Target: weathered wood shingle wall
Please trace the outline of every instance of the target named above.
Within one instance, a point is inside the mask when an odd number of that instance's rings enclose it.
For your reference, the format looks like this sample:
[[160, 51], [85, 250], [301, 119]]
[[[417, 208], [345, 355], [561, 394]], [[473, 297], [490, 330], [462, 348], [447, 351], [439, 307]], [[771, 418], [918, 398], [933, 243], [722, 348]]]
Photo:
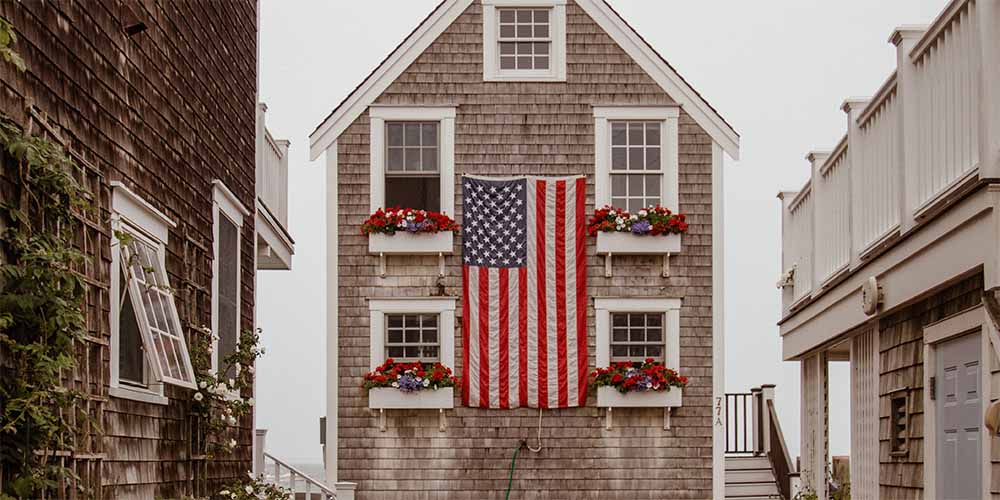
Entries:
[[[95, 238], [87, 244], [89, 287], [87, 318], [91, 336], [109, 341], [108, 292], [110, 265], [110, 181], [121, 181], [179, 224], [170, 233], [166, 262], [182, 321], [189, 336], [193, 327], [211, 324], [212, 180], [221, 179], [247, 207], [254, 207], [255, 192], [256, 8], [253, 0], [223, 2], [27, 1], [0, 0], [0, 14], [12, 22], [21, 40], [14, 48], [23, 56], [30, 70], [17, 74], [10, 65], [0, 63], [0, 110], [23, 126], [29, 123], [28, 102], [47, 114], [76, 157], [95, 167], [94, 182], [87, 185], [95, 197]], [[244, 474], [250, 467], [251, 423], [248, 417], [233, 435], [241, 444], [234, 456], [206, 464], [192, 453], [189, 411], [190, 391], [167, 386], [168, 405], [160, 406], [111, 398], [103, 407], [104, 442], [92, 448], [103, 452], [88, 463], [96, 466], [92, 483], [105, 498], [176, 498]], [[245, 329], [253, 326], [253, 218], [246, 218], [242, 235], [242, 318]], [[79, 360], [97, 372], [91, 393], [106, 399], [110, 354], [105, 344], [89, 359]], [[128, 37], [122, 27], [140, 21], [147, 31]]]
[[[942, 290], [922, 301], [879, 320], [880, 336], [880, 432], [880, 498], [890, 500], [923, 498], [924, 476], [923, 472], [924, 462], [924, 344], [923, 327], [974, 306], [982, 302], [983, 278], [980, 273]], [[909, 442], [905, 456], [891, 456], [890, 404], [892, 392], [909, 387], [910, 399]]]
[[[616, 257], [613, 278], [603, 277], [603, 258], [595, 256], [593, 239], [588, 239], [588, 294], [592, 296], [682, 296], [680, 360], [682, 372], [692, 378], [681, 408], [676, 411], [671, 430], [663, 430], [663, 409], [616, 410], [614, 430], [603, 430], [603, 413], [593, 406], [576, 409], [545, 411], [541, 433], [544, 449], [538, 454], [522, 452], [518, 457], [513, 486], [516, 498], [573, 499], [711, 498], [712, 479], [711, 138], [682, 111], [680, 119], [680, 209], [690, 217], [691, 229], [683, 238], [683, 253], [672, 258], [672, 278], [661, 278], [659, 257]], [[448, 412], [448, 429], [440, 433], [435, 411], [390, 411], [386, 432], [380, 432], [359, 383], [369, 367], [368, 297], [437, 295], [437, 258], [389, 257], [387, 278], [378, 278], [376, 257], [367, 254], [367, 238], [360, 234], [360, 225], [369, 213], [369, 119], [365, 113], [338, 140], [340, 338], [339, 480], [359, 482], [359, 499], [499, 498], [506, 488], [512, 453], [523, 439], [536, 444], [538, 410], [488, 410], [460, 408]], [[481, 5], [477, 2], [458, 18], [376, 102], [380, 104], [456, 104], [456, 182], [461, 175], [588, 175], [588, 211], [593, 207], [594, 138], [592, 105], [625, 104], [659, 105], [674, 102], [572, 1], [568, 6], [568, 77], [565, 83], [483, 83]], [[459, 254], [448, 257], [444, 293], [458, 298], [462, 292]], [[594, 311], [587, 310], [592, 369], [594, 364]], [[456, 329], [456, 370], [461, 373], [461, 334]], [[462, 199], [455, 199], [460, 223]]]

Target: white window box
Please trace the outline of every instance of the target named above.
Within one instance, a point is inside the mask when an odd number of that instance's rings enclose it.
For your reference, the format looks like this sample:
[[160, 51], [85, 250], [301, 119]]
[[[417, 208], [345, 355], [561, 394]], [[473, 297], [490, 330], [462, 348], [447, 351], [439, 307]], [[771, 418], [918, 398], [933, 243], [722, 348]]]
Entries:
[[681, 234], [655, 235], [638, 235], [622, 232], [597, 232], [597, 254], [609, 255], [613, 254], [620, 255], [664, 255], [670, 253], [677, 253], [681, 251]]
[[447, 387], [438, 389], [429, 389], [411, 393], [407, 393], [395, 388], [373, 388], [368, 392], [369, 402], [369, 408], [374, 409], [450, 409], [454, 408], [454, 388]]
[[442, 231], [435, 233], [418, 233], [398, 232], [392, 235], [379, 233], [369, 235], [369, 253], [379, 255], [426, 255], [453, 254], [453, 247], [454, 235], [452, 231]]
[[668, 391], [655, 391], [633, 392], [623, 394], [613, 387], [604, 386], [597, 389], [597, 406], [605, 408], [644, 407], [655, 407], [670, 408], [682, 406], [682, 389], [674, 386]]

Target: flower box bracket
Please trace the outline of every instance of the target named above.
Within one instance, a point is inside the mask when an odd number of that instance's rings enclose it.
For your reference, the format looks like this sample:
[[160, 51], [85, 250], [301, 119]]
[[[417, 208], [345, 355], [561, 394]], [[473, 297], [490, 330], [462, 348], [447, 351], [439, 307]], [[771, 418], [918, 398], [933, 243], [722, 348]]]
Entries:
[[[671, 418], [673, 407], [665, 407], [663, 410], [663, 430], [671, 430]], [[605, 429], [610, 431], [613, 427], [613, 407], [606, 407], [605, 423]]]
[[[383, 251], [378, 254], [379, 258], [379, 278], [385, 278], [387, 274], [386, 254]], [[442, 278], [445, 276], [445, 258], [443, 253], [439, 252], [438, 254], [438, 276]]]
[[[439, 432], [445, 432], [447, 427], [447, 421], [444, 407], [438, 409], [439, 414], [438, 421], [439, 426], [438, 429]], [[385, 413], [386, 408], [379, 408], [379, 417], [378, 424], [380, 432], [386, 432], [387, 428], [387, 419]]]
[[[670, 278], [670, 258], [672, 254], [670, 251], [662, 255], [662, 265], [661, 274], [663, 278]], [[613, 254], [609, 252], [610, 253], [605, 254], [605, 269], [604, 276], [610, 279], [613, 275], [612, 266]]]
[[605, 277], [609, 278], [613, 276], [612, 267], [613, 255], [662, 255], [661, 273], [662, 277], [670, 277], [670, 256], [681, 251], [681, 234], [655, 235], [636, 235], [620, 232], [597, 232], [597, 255], [605, 255]]

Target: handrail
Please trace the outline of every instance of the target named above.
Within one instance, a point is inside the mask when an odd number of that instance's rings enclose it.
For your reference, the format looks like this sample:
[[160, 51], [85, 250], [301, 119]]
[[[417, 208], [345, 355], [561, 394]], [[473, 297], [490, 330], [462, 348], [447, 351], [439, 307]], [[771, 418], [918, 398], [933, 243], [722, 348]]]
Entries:
[[754, 414], [754, 393], [725, 393], [725, 411], [726, 417], [725, 438], [726, 442], [725, 453], [730, 454], [756, 454], [761, 450], [757, 450], [757, 444]]
[[[306, 500], [313, 500], [313, 487], [318, 490], [315, 494], [321, 495], [324, 500], [336, 500], [336, 492], [321, 482], [311, 477], [292, 466], [275, 457], [267, 452], [263, 452], [265, 464], [265, 472], [267, 468], [266, 460], [270, 460], [274, 462], [273, 467], [273, 479], [271, 482], [277, 486], [290, 488], [294, 499], [296, 493], [304, 493]], [[282, 485], [282, 469], [287, 469], [288, 473], [288, 486]], [[297, 478], [301, 478], [305, 484], [305, 488], [304, 492], [296, 490], [297, 482]]]
[[796, 471], [787, 448], [775, 408], [773, 400], [766, 400], [768, 414], [770, 419], [769, 424], [770, 438], [767, 453], [780, 493], [785, 500], [791, 500], [791, 492], [790, 475]]
[[960, 15], [971, 2], [968, 0], [952, 0], [925, 31], [924, 34], [912, 49], [909, 55], [912, 62], [916, 63], [925, 56], [952, 23], [956, 17]]

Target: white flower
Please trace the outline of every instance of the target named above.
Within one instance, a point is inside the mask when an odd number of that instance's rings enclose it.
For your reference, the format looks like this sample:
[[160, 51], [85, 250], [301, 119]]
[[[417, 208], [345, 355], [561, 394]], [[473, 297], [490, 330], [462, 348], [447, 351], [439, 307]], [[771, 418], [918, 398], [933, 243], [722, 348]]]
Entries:
[[204, 397], [201, 392], [197, 392], [194, 396], [195, 401], [201, 401], [205, 398]]
[[254, 398], [251, 397], [246, 401], [249, 406], [254, 406], [255, 403]]
[[253, 475], [252, 471], [247, 471], [247, 473], [248, 477], [252, 480], [256, 480], [255, 476]]
[[228, 419], [228, 423], [231, 425], [235, 425], [237, 422], [235, 417], [231, 416]]
[[230, 439], [229, 444], [230, 447], [235, 447], [236, 445], [237, 444], [235, 439]]
[[207, 382], [203, 381], [199, 382], [198, 386], [200, 387], [198, 388], [205, 389], [207, 386]]
[[252, 494], [253, 492], [253, 488], [249, 485], [248, 484], [245, 488], [246, 493], [248, 494]]
[[397, 382], [393, 382], [392, 385], [392, 387], [397, 388], [399, 387], [399, 384]]
[[400, 227], [406, 227], [407, 225], [407, 221], [405, 220], [401, 220], [399, 224]]
[[241, 364], [239, 363], [235, 363], [235, 369], [238, 371], [242, 370], [241, 369]]
[[422, 384], [424, 387], [428, 387], [430, 383], [430, 380], [428, 379], [424, 379], [422, 383]]
[[624, 219], [620, 216], [618, 217], [617, 217], [615, 222], [616, 222], [617, 225], [620, 225], [624, 223]]
[[630, 219], [633, 221], [637, 221], [639, 218], [639, 216], [634, 214], [630, 216]]
[[220, 495], [225, 496], [229, 496], [230, 494], [231, 493], [227, 490], [222, 490], [221, 492], [220, 490]]
[[227, 386], [225, 382], [221, 382], [216, 386], [216, 390], [221, 393], [221, 392], [225, 392], [228, 390]]
[[647, 210], [643, 209], [638, 210], [638, 214], [640, 217], [644, 217], [648, 214]]
[[248, 366], [247, 369], [250, 374], [254, 374], [255, 372], [255, 367], [251, 365], [252, 366]]
[[233, 378], [228, 380], [228, 385], [229, 387], [233, 387], [235, 386]]
[[619, 225], [615, 227], [617, 228], [615, 229], [619, 230], [619, 231], [624, 229], [624, 225], [622, 224]]

